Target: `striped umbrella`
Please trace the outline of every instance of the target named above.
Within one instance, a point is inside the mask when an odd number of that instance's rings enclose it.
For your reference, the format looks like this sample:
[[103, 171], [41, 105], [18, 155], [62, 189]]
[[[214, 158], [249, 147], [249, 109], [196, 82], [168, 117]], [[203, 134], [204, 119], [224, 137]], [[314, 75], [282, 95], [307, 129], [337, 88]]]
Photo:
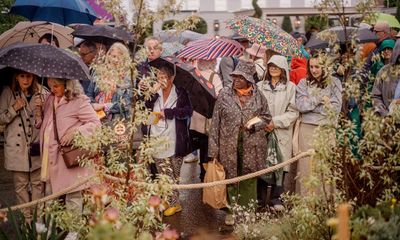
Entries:
[[176, 57], [189, 60], [194, 59], [210, 60], [222, 57], [233, 56], [238, 56], [243, 53], [244, 47], [237, 42], [226, 38], [211, 38], [209, 39], [204, 39], [191, 42], [183, 49], [179, 53]]

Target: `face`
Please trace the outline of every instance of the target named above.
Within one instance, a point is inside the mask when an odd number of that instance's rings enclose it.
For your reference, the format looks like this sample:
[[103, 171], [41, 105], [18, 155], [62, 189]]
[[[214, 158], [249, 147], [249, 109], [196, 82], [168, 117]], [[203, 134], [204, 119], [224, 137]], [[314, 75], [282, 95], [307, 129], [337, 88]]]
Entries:
[[270, 63], [269, 65], [268, 63], [268, 67], [269, 75], [272, 77], [280, 77], [282, 73], [282, 70], [274, 64]]
[[41, 44], [48, 45], [52, 45], [57, 47], [56, 43], [54, 42], [56, 41], [53, 41], [51, 42], [44, 38], [43, 38], [40, 43]]
[[244, 89], [248, 88], [249, 83], [247, 81], [243, 76], [237, 75], [233, 75], [232, 77], [233, 81], [233, 85], [234, 89]]
[[20, 87], [22, 91], [26, 90], [32, 85], [33, 79], [33, 74], [29, 73], [18, 73], [20, 74], [16, 75], [16, 81], [18, 82], [19, 86]]
[[52, 93], [57, 97], [60, 97], [64, 96], [65, 88], [65, 84], [61, 84], [53, 78], [48, 78], [48, 84]]
[[392, 55], [393, 51], [393, 49], [391, 48], [386, 48], [382, 51], [382, 55], [384, 59], [390, 59]]
[[84, 45], [81, 45], [80, 49], [79, 47], [79, 53], [81, 58], [86, 65], [90, 65], [93, 61], [96, 55], [96, 51], [94, 50], [92, 50]]
[[168, 76], [166, 72], [162, 70], [160, 70], [157, 74], [157, 80], [160, 84], [162, 89], [165, 89], [172, 86], [174, 77], [172, 76]]
[[322, 78], [322, 68], [319, 64], [318, 62], [318, 58], [311, 58], [309, 62], [310, 71], [313, 77], [319, 80]]
[[109, 61], [112, 65], [117, 66], [118, 66], [120, 59], [122, 54], [119, 49], [115, 48], [111, 49], [111, 50], [108, 55], [109, 59]]
[[388, 37], [388, 33], [387, 33], [383, 31], [376, 31], [374, 30], [375, 33], [378, 38], [378, 41], [381, 41]]
[[296, 38], [297, 43], [299, 46], [303, 44], [303, 38], [299, 37], [301, 38]]
[[149, 61], [152, 61], [160, 57], [161, 56], [162, 48], [160, 44], [157, 40], [149, 40], [146, 45], [147, 55]]

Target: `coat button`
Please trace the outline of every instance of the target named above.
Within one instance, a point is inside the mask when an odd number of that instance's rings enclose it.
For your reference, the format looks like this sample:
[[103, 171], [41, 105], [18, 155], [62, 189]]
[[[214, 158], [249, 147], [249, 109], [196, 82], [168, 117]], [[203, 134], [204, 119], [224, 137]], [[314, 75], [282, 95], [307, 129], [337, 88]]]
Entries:
[[22, 127], [22, 124], [20, 122], [19, 127]]
[[21, 144], [16, 144], [17, 147], [21, 146], [19, 145]]
[[16, 135], [19, 137], [22, 135], [18, 134]]
[[33, 115], [31, 113], [30, 117], [33, 118]]
[[28, 122], [30, 122], [30, 119], [28, 118], [25, 120]]
[[27, 126], [30, 128], [33, 126], [30, 124]]
[[31, 137], [31, 135], [28, 135], [28, 137]]

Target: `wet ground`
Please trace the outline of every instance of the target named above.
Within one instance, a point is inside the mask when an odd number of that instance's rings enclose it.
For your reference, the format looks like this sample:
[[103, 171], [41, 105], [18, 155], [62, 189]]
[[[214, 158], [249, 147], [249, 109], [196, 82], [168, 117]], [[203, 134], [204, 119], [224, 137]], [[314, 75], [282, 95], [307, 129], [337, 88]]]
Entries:
[[[231, 239], [230, 234], [233, 228], [225, 226], [224, 222], [225, 214], [223, 211], [213, 209], [212, 207], [202, 203], [202, 189], [195, 189], [193, 190], [182, 190], [180, 197], [183, 208], [181, 212], [169, 217], [164, 218], [164, 222], [168, 224], [173, 228], [178, 230], [181, 233], [182, 239], [204, 240], [225, 239]], [[4, 169], [4, 160], [3, 147], [0, 143], [0, 203], [2, 207], [7, 206], [11, 206], [15, 204], [15, 197], [13, 190], [12, 177], [10, 173]], [[199, 183], [199, 167], [198, 163], [184, 163], [181, 172], [181, 177], [182, 183]]]

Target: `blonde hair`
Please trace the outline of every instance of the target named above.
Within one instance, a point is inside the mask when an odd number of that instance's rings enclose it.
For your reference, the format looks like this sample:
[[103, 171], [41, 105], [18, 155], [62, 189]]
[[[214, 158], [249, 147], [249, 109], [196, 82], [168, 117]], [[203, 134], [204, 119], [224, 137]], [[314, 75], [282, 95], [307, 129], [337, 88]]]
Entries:
[[123, 44], [119, 42], [116, 42], [113, 44], [112, 45], [107, 52], [107, 56], [108, 55], [110, 54], [112, 50], [116, 49], [119, 50], [119, 51], [122, 55], [123, 59], [131, 58], [130, 57], [130, 53], [127, 47]]
[[48, 81], [53, 81], [57, 84], [61, 84], [65, 86], [65, 89], [64, 96], [67, 101], [69, 101], [78, 96], [84, 93], [81, 85], [78, 80], [74, 80], [57, 78], [49, 78]]

